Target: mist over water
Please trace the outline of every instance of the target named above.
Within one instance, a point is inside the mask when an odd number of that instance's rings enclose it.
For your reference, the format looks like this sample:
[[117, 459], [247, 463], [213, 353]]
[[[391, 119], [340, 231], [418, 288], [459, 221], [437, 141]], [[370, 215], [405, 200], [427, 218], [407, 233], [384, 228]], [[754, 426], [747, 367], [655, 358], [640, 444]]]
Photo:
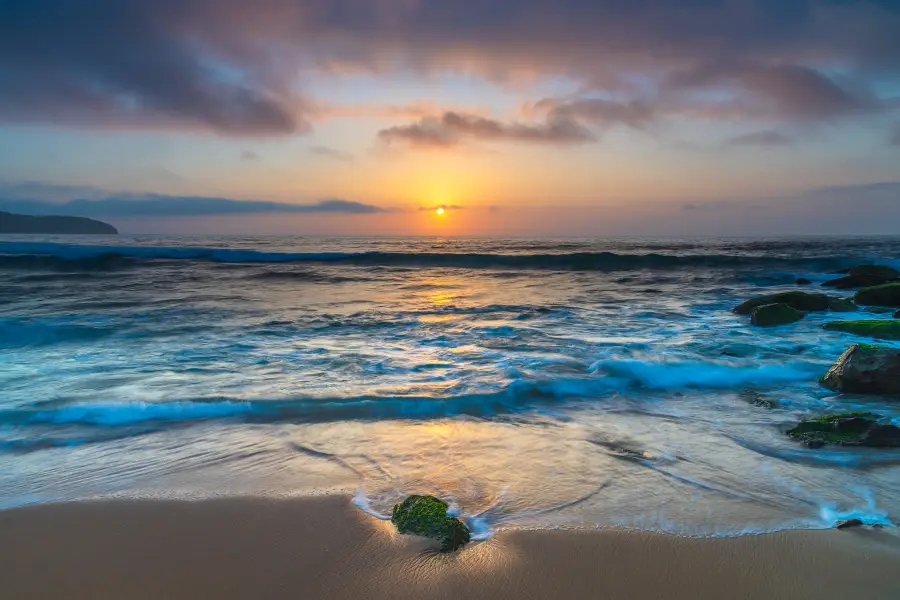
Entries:
[[[111, 495], [189, 497], [229, 494], [302, 495], [335, 491], [355, 492], [357, 505], [380, 517], [408, 493], [429, 492], [452, 500], [470, 524], [485, 535], [496, 528], [622, 526], [697, 535], [734, 535], [794, 527], [824, 528], [849, 515], [883, 525], [900, 520], [900, 451], [838, 448], [807, 449], [782, 434], [797, 419], [840, 410], [865, 409], [900, 418], [900, 402], [886, 397], [837, 395], [818, 386], [817, 379], [855, 338], [820, 328], [826, 320], [876, 317], [869, 313], [814, 313], [792, 326], [758, 330], [729, 309], [750, 296], [794, 289], [797, 275], [821, 283], [834, 270], [864, 261], [900, 265], [900, 239], [717, 240], [327, 239], [276, 237], [126, 237], [65, 238], [7, 236], [0, 240], [0, 456], [0, 506]], [[753, 405], [760, 398], [776, 403], [772, 410]]]

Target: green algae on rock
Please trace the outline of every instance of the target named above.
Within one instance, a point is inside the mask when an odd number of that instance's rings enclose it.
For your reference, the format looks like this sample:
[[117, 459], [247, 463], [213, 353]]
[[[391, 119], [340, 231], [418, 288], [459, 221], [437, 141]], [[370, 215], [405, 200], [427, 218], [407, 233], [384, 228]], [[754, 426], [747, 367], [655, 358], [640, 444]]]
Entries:
[[874, 413], [862, 412], [848, 412], [831, 414], [809, 420], [804, 420], [786, 432], [787, 435], [799, 440], [810, 447], [820, 447], [827, 444], [854, 446], [885, 447], [900, 447], [900, 427], [887, 423], [879, 422], [882, 417]]
[[871, 319], [869, 320], [839, 321], [829, 322], [823, 325], [824, 329], [849, 333], [878, 339], [895, 340], [900, 340], [900, 321], [884, 319]]
[[870, 305], [890, 307], [900, 307], [900, 283], [890, 283], [887, 284], [863, 288], [856, 293], [854, 299], [857, 305]]
[[751, 313], [751, 324], [763, 327], [777, 326], [796, 322], [803, 318], [807, 313], [797, 310], [785, 303], [779, 303], [777, 304], [768, 304], [756, 307]]
[[838, 359], [820, 381], [822, 385], [834, 391], [849, 393], [900, 395], [900, 349], [868, 344], [853, 344]]
[[447, 516], [448, 504], [432, 496], [412, 495], [393, 507], [391, 520], [397, 528], [400, 533], [417, 535], [438, 540], [441, 544], [441, 552], [447, 552], [454, 551], [470, 541], [470, 533], [464, 524], [458, 518]]
[[826, 294], [796, 291], [792, 292], [786, 292], [756, 297], [746, 301], [733, 309], [736, 314], [749, 315], [756, 308], [764, 305], [777, 304], [785, 304], [796, 310], [803, 311], [823, 311], [828, 309], [833, 299]]

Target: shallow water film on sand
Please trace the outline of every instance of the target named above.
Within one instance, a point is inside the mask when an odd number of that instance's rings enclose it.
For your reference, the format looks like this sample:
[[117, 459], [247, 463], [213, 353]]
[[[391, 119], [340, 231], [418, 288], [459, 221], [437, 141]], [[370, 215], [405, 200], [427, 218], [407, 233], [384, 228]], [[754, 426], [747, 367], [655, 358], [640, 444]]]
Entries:
[[817, 292], [836, 270], [867, 262], [900, 267], [900, 239], [723, 240], [326, 239], [279, 237], [6, 237], [0, 240], [0, 450], [0, 506], [104, 496], [201, 497], [216, 495], [303, 495], [335, 491], [355, 492], [358, 506], [379, 517], [389, 516], [392, 505], [413, 492], [445, 497], [478, 537], [500, 528], [621, 526], [694, 535], [733, 535], [790, 528], [823, 528], [850, 517], [888, 525], [900, 512], [900, 448], [805, 447], [783, 433], [801, 419], [844, 410], [873, 411], [900, 425], [900, 400], [886, 396], [837, 394], [816, 381], [858, 336], [821, 327], [828, 320], [886, 318], [873, 312], [812, 312], [794, 324], [762, 328], [730, 310], [755, 295], [802, 289]]

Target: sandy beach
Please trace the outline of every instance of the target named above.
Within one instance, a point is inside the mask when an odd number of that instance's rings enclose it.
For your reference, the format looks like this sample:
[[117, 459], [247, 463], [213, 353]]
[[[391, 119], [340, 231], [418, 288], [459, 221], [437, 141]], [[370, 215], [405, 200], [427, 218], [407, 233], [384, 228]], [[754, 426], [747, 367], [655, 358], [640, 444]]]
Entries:
[[345, 496], [294, 500], [228, 499], [191, 502], [168, 501], [111, 501], [34, 506], [0, 512], [0, 574], [4, 598], [24, 600], [55, 598], [103, 600], [215, 598], [219, 599], [332, 598], [640, 598], [818, 599], [839, 598], [874, 599], [900, 598], [900, 539], [888, 533], [874, 530], [792, 532], [727, 539], [689, 539], [666, 535], [620, 531], [509, 531], [450, 555], [435, 554], [427, 540], [395, 534], [390, 523], [377, 521], [355, 508]]

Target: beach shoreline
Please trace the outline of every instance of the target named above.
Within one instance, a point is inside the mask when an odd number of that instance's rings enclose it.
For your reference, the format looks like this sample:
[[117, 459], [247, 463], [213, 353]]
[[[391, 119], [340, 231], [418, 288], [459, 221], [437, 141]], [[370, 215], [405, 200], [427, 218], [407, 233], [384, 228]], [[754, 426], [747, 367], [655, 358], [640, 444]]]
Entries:
[[348, 496], [290, 499], [232, 498], [196, 501], [142, 500], [111, 500], [26, 506], [0, 512], [0, 574], [5, 597], [23, 600], [52, 598], [83, 599], [217, 598], [221, 600], [255, 598], [622, 598], [861, 598], [884, 599], [900, 597], [900, 538], [881, 530], [793, 531], [733, 538], [698, 539], [622, 530], [570, 531], [502, 531], [486, 542], [473, 543], [458, 553], [437, 554], [428, 540], [396, 534], [390, 523], [374, 519], [353, 506]]

